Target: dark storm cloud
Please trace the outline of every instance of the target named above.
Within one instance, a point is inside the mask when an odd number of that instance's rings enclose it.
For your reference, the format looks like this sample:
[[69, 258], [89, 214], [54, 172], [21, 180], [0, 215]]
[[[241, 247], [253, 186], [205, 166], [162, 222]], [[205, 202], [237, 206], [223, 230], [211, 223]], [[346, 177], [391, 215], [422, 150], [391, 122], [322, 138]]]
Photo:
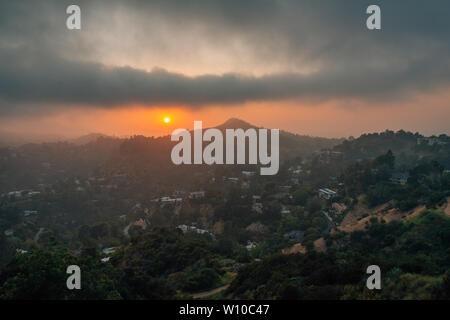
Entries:
[[[398, 98], [412, 92], [432, 90], [448, 85], [450, 81], [450, 1], [374, 1], [382, 7], [382, 31], [368, 31], [365, 27], [365, 9], [369, 4], [364, 1], [224, 0], [170, 1], [166, 0], [144, 1], [95, 1], [14, 1], [0, 3], [0, 113], [12, 113], [31, 105], [49, 105], [61, 107], [76, 104], [104, 107], [111, 107], [131, 103], [148, 105], [179, 104], [193, 107], [215, 104], [233, 104], [245, 102], [304, 98], [309, 99], [357, 98], [366, 100]], [[128, 67], [107, 66], [99, 59], [93, 62], [89, 55], [97, 49], [90, 37], [101, 23], [115, 23], [117, 12], [133, 17], [133, 23], [142, 34], [133, 34], [137, 41], [131, 50], [139, 50], [149, 44], [162, 50], [168, 50], [163, 43], [154, 42], [150, 35], [158, 33], [152, 21], [159, 19], [174, 37], [166, 40], [171, 43], [182, 40], [192, 30], [201, 29], [207, 43], [234, 38], [241, 39], [254, 58], [263, 65], [273, 63], [286, 64], [285, 71], [256, 77], [234, 73], [220, 75], [210, 74], [194, 77], [158, 69], [148, 72]], [[83, 8], [83, 31], [71, 32], [65, 29], [65, 7], [75, 2]], [[290, 70], [306, 66], [315, 66], [314, 71], [303, 75]], [[121, 38], [115, 45], [120, 46]]]

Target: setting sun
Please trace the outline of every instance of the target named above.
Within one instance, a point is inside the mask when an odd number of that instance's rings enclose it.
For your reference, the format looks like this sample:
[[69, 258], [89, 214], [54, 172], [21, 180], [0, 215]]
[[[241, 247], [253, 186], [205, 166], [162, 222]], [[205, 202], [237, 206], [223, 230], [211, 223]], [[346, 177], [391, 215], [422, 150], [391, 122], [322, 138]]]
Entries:
[[163, 122], [167, 124], [171, 122], [171, 118], [169, 117], [164, 117], [163, 121], [165, 121]]

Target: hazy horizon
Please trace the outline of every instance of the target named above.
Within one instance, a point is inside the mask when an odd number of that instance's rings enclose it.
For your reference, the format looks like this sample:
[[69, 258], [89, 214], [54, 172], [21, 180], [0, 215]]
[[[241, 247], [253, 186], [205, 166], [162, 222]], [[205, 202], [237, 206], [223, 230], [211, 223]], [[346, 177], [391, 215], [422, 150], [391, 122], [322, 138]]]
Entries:
[[[120, 139], [128, 138], [134, 135], [153, 136], [157, 138], [163, 137], [172, 134], [168, 132], [160, 134], [147, 134], [144, 132], [134, 132], [119, 134], [112, 132], [91, 131], [81, 132], [78, 134], [64, 135], [64, 133], [60, 134], [56, 133], [24, 133], [23, 131], [17, 132], [0, 131], [0, 139], [3, 144], [8, 143], [7, 138], [13, 138], [12, 145], [31, 142], [34, 143], [52, 142], [74, 140], [92, 135], [102, 135], [107, 137], [122, 138]], [[363, 132], [357, 135], [339, 136], [324, 136], [314, 135], [303, 132], [297, 132], [283, 128], [276, 128], [291, 133], [300, 135], [320, 138], [339, 139], [347, 139], [351, 136], [357, 138], [364, 134], [381, 133], [387, 131], [392, 131], [396, 132], [400, 130], [403, 130], [407, 132], [418, 133], [424, 136], [438, 136], [442, 134], [449, 134], [445, 132], [440, 132], [429, 134], [417, 131], [406, 130], [402, 128], [394, 129], [387, 128], [382, 130]], [[218, 123], [203, 126], [204, 129], [212, 127], [216, 127], [225, 124], [225, 122], [232, 120], [244, 121], [255, 127], [262, 127], [270, 129], [274, 129], [273, 128], [255, 123], [251, 123], [249, 120], [232, 117]], [[193, 123], [189, 126], [181, 127], [189, 130], [193, 130]]]

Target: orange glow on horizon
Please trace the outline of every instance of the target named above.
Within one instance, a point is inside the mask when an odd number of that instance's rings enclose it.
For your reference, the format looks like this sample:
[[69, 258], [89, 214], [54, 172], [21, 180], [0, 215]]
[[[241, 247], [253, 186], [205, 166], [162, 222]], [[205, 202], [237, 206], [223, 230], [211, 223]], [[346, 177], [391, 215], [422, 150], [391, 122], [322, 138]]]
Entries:
[[[450, 92], [446, 90], [427, 95], [417, 95], [401, 101], [389, 102], [382, 102], [371, 104], [358, 101], [347, 101], [332, 100], [324, 102], [295, 101], [246, 103], [235, 105], [188, 108], [180, 106], [163, 106], [150, 108], [142, 105], [125, 105], [120, 108], [103, 109], [79, 106], [56, 113], [34, 117], [21, 116], [0, 118], [0, 126], [3, 131], [33, 136], [46, 135], [72, 138], [91, 133], [101, 133], [118, 137], [128, 137], [132, 135], [156, 136], [168, 136], [176, 129], [181, 128], [192, 130], [194, 121], [202, 121], [203, 128], [210, 128], [221, 124], [230, 118], [238, 118], [257, 126], [280, 129], [300, 134], [329, 137], [347, 137], [351, 135], [356, 137], [363, 133], [403, 129], [407, 131], [419, 132], [426, 135], [449, 133], [448, 125]], [[409, 116], [405, 117], [406, 112]]]

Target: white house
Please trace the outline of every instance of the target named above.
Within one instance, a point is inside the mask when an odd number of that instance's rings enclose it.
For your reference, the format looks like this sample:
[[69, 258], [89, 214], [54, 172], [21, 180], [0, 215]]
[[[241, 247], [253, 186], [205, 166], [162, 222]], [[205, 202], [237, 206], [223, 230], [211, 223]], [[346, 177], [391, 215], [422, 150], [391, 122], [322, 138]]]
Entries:
[[189, 197], [191, 199], [199, 199], [204, 198], [205, 194], [205, 191], [198, 191], [194, 192], [190, 192]]
[[336, 192], [330, 189], [326, 188], [321, 188], [318, 193], [319, 197], [325, 199], [330, 199], [336, 196]]

